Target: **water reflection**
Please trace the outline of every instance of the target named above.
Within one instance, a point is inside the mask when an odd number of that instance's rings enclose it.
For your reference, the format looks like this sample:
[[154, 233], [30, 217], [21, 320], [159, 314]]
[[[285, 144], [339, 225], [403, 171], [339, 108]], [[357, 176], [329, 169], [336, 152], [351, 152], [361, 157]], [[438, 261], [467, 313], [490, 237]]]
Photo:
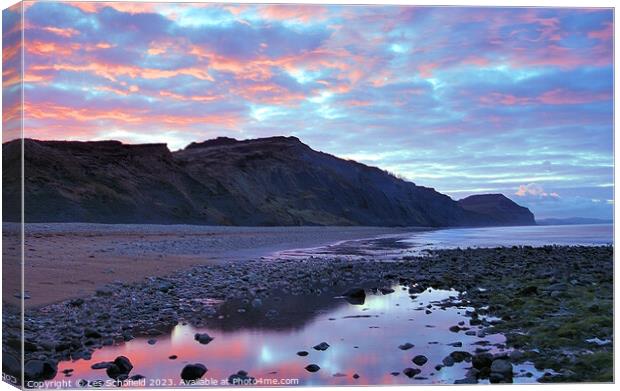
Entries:
[[[461, 321], [469, 321], [464, 315], [466, 307], [442, 306], [442, 301], [457, 298], [458, 292], [452, 291], [426, 290], [413, 299], [404, 287], [394, 286], [395, 292], [386, 295], [378, 294], [368, 295], [364, 305], [351, 305], [338, 298], [331, 298], [331, 304], [298, 327], [276, 329], [256, 326], [251, 322], [233, 321], [229, 319], [244, 315], [231, 307], [226, 315], [206, 328], [197, 329], [188, 325], [177, 325], [168, 336], [158, 337], [155, 345], [149, 345], [146, 338], [139, 338], [121, 345], [106, 347], [94, 353], [92, 360], [60, 363], [58, 380], [65, 369], [74, 369], [70, 379], [94, 380], [106, 378], [105, 370], [94, 370], [90, 368], [93, 363], [112, 360], [119, 355], [127, 356], [135, 366], [130, 375], [145, 375], [148, 387], [156, 379], [169, 387], [179, 386], [181, 369], [188, 363], [202, 363], [209, 369], [204, 378], [222, 381], [240, 370], [245, 370], [254, 378], [262, 380], [264, 385], [272, 385], [285, 379], [299, 379], [299, 385], [340, 385], [453, 383], [455, 379], [463, 378], [470, 364], [463, 362], [437, 370], [435, 366], [454, 350], [473, 351], [484, 346], [494, 352], [502, 351], [503, 335], [488, 335], [484, 337], [453, 332], [448, 329]], [[200, 344], [193, 339], [195, 332], [206, 332], [216, 339], [205, 345]], [[421, 368], [421, 373], [412, 380], [401, 373], [408, 367]], [[429, 359], [425, 365], [418, 367], [410, 360], [417, 355], [425, 355]], [[323, 341], [331, 345], [324, 352], [311, 348]], [[314, 363], [320, 367], [319, 372], [309, 373], [304, 367]], [[405, 352], [397, 347], [408, 342], [415, 346]], [[533, 381], [538, 375], [532, 378], [518, 377], [514, 381]], [[297, 355], [297, 351], [308, 351], [308, 355], [304, 357]], [[449, 344], [460, 341], [463, 346], [456, 348]], [[521, 367], [517, 371], [534, 370], [529, 367]], [[174, 361], [168, 358], [173, 355], [178, 356]]]

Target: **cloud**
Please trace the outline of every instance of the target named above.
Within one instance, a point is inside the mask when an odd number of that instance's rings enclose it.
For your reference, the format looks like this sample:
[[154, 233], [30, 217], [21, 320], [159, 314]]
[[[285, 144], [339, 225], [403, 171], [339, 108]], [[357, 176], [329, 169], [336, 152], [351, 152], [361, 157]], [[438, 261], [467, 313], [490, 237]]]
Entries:
[[529, 196], [541, 199], [547, 199], [545, 198], [553, 199], [557, 199], [561, 197], [555, 192], [551, 192], [547, 193], [542, 186], [534, 183], [531, 183], [526, 185], [520, 185], [518, 189], [514, 194], [519, 197], [524, 197]]

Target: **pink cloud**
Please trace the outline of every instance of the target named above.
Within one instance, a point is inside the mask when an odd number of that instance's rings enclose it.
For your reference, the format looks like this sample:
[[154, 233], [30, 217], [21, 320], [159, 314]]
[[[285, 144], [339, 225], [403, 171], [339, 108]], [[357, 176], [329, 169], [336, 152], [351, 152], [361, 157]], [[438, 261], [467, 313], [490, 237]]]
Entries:
[[547, 198], [556, 199], [560, 198], [559, 194], [555, 192], [546, 192], [541, 185], [531, 183], [526, 185], [520, 185], [518, 189], [514, 194], [520, 197], [524, 197], [528, 196], [538, 198]]
[[583, 104], [612, 99], [611, 94], [606, 92], [601, 93], [581, 92], [570, 91], [562, 88], [558, 88], [544, 93], [537, 98], [541, 103], [557, 105], [572, 104]]
[[605, 27], [603, 29], [599, 30], [591, 31], [587, 34], [589, 38], [596, 39], [603, 41], [609, 41], [612, 39], [613, 35], [613, 23], [609, 22], [605, 23]]
[[315, 22], [323, 19], [326, 17], [327, 11], [323, 6], [315, 5], [266, 5], [258, 7], [258, 14], [265, 19], [289, 21], [293, 20], [304, 23]]

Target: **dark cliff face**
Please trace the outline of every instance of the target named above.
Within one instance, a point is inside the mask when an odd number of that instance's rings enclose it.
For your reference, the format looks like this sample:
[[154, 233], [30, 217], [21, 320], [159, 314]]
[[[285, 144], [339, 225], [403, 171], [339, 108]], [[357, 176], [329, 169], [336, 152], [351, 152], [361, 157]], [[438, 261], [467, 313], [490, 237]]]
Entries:
[[493, 220], [493, 225], [536, 225], [534, 216], [530, 210], [517, 204], [508, 198], [501, 194], [484, 194], [482, 195], [475, 195], [462, 199], [458, 201], [459, 205], [466, 210], [478, 213], [487, 216]]
[[[398, 179], [382, 170], [315, 151], [294, 137], [273, 137], [261, 139], [239, 141], [229, 138], [221, 138], [190, 144], [186, 149], [172, 153], [162, 144], [127, 145], [114, 141], [92, 142], [70, 142], [25, 140], [25, 201], [27, 222], [178, 223], [228, 225], [362, 225], [385, 226], [467, 226], [519, 224], [511, 210], [499, 208], [496, 212], [509, 214], [500, 217], [473, 208], [466, 208], [450, 198], [431, 189]], [[5, 164], [11, 161], [11, 142], [3, 145]], [[13, 195], [15, 184], [4, 185], [3, 195]], [[17, 221], [15, 213], [4, 210], [5, 219]]]

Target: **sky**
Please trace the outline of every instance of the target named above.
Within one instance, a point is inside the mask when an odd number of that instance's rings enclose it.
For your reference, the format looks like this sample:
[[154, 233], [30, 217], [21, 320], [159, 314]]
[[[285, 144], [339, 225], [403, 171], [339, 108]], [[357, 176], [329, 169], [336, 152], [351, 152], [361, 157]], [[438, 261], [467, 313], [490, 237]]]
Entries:
[[[130, 143], [165, 142], [174, 151], [192, 142], [223, 136], [241, 139], [293, 134], [315, 149], [380, 167], [417, 184], [433, 188], [456, 199], [479, 193], [502, 193], [533, 211], [537, 218], [582, 216], [611, 219], [613, 206], [613, 16], [612, 9], [268, 5], [156, 3], [114, 3], [26, 2], [24, 8], [24, 135], [29, 138], [64, 140], [96, 140], [115, 139]], [[5, 142], [19, 113], [18, 100], [10, 94], [19, 90], [19, 29], [10, 22], [19, 20], [17, 9], [4, 13], [3, 92], [5, 103]]]

